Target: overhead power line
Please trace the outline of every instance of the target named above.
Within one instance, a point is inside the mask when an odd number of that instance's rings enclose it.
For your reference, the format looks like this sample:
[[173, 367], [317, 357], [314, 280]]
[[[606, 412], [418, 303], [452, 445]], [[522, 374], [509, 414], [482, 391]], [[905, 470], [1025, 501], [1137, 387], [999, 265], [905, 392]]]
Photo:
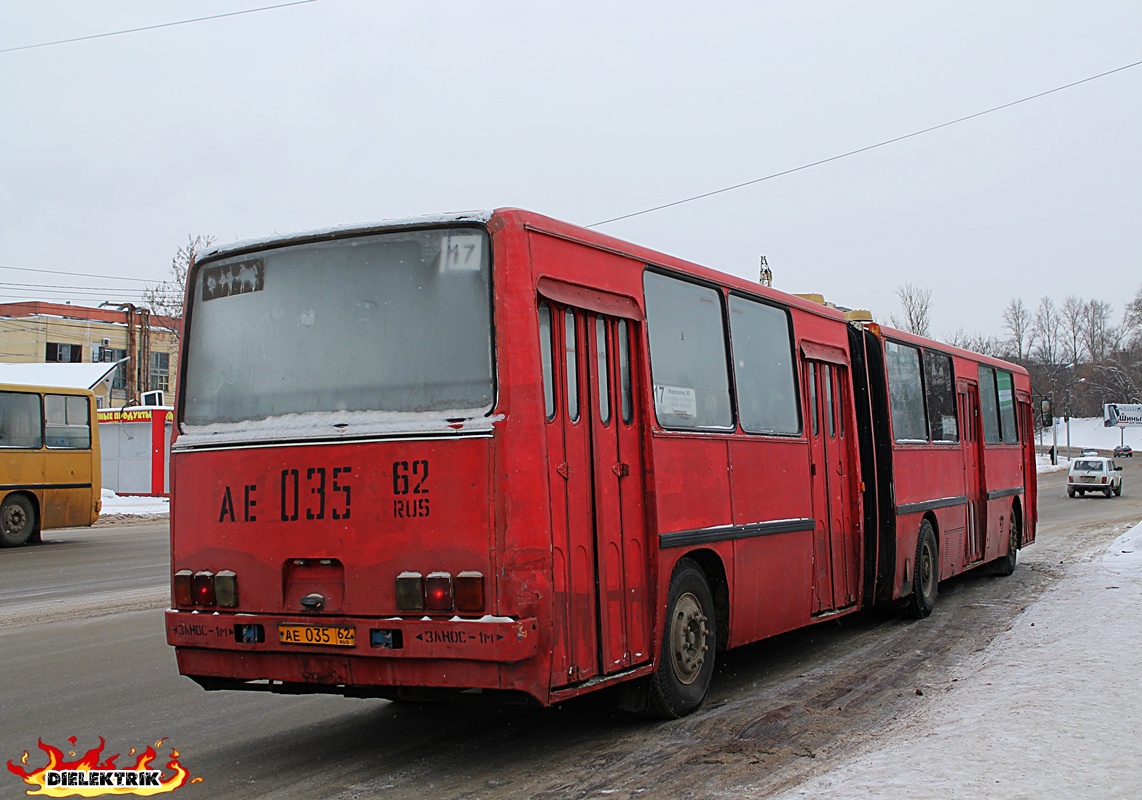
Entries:
[[89, 278], [93, 278], [103, 280], [118, 280], [129, 281], [147, 284], [156, 284], [166, 282], [159, 280], [140, 279], [124, 276], [109, 276], [75, 272], [50, 270], [35, 268], [18, 267], [14, 266], [0, 264], [0, 269], [34, 273], [60, 275]]
[[178, 26], [225, 18], [256, 13], [316, 2], [318, 0], [296, 0], [290, 2], [226, 13], [130, 29], [120, 30], [85, 36], [2, 49], [0, 49], [0, 54], [91, 40]]
[[638, 211], [614, 217], [585, 226], [591, 228], [677, 206], [749, 186], [832, 162], [916, 137], [1022, 104], [1142, 65], [1142, 61], [1137, 61], [1132, 63], [1051, 89], [962, 117], [830, 157], [754, 179]]

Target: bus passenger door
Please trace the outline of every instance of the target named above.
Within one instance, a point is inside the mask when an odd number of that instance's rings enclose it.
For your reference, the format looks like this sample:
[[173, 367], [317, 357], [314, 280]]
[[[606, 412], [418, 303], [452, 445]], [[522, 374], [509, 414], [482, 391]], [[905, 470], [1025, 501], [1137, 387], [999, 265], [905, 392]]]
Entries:
[[594, 573], [594, 547], [589, 534], [593, 527], [591, 503], [591, 475], [588, 468], [589, 426], [583, 415], [583, 368], [582, 345], [585, 316], [575, 310], [563, 308], [543, 300], [538, 309], [544, 383], [553, 565], [552, 648], [551, 685], [558, 687], [586, 680], [597, 674], [597, 651]]
[[971, 565], [983, 559], [986, 545], [986, 519], [987, 507], [983, 474], [983, 439], [980, 427], [978, 388], [976, 384], [965, 381], [958, 381], [957, 391], [964, 465], [964, 483], [967, 502], [966, 526], [963, 565]]
[[648, 564], [643, 513], [642, 454], [636, 410], [632, 353], [634, 324], [629, 320], [594, 313], [587, 315], [587, 343], [590, 405], [592, 470], [594, 481], [594, 508], [600, 654], [600, 669], [605, 675], [619, 671], [649, 659], [649, 623], [647, 587]]
[[813, 614], [822, 614], [852, 605], [856, 600], [859, 571], [858, 564], [859, 540], [852, 523], [851, 451], [846, 440], [853, 434], [847, 428], [850, 399], [846, 386], [847, 369], [841, 365], [807, 358], [804, 363], [811, 451], [811, 474], [814, 515], [816, 522], [814, 538]]
[[643, 512], [642, 454], [637, 407], [633, 348], [637, 346], [635, 322], [543, 300], [539, 308], [541, 340], [545, 349], [544, 361], [550, 489], [553, 538], [554, 594], [552, 685], [556, 687], [582, 682], [600, 673], [609, 674], [649, 659], [648, 569]]

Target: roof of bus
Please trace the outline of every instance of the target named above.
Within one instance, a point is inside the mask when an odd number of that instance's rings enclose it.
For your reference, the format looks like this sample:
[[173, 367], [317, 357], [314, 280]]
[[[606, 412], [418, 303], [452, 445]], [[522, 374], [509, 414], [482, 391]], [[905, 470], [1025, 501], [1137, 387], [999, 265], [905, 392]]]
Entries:
[[[696, 277], [754, 294], [770, 297], [786, 305], [814, 314], [844, 321], [843, 311], [714, 269], [691, 262], [584, 227], [518, 208], [505, 207], [489, 211], [474, 211], [399, 218], [360, 224], [334, 226], [315, 230], [240, 241], [216, 246], [202, 252], [200, 260], [213, 259], [264, 248], [321, 241], [351, 235], [362, 235], [387, 230], [441, 225], [486, 224], [497, 217], [508, 225], [513, 224], [546, 231], [593, 246], [608, 249], [653, 265], [680, 270]], [[986, 362], [1024, 373], [1020, 366], [943, 343], [881, 326], [884, 332], [894, 338], [915, 344], [933, 347], [947, 353]]]
[[949, 354], [969, 359], [993, 366], [997, 366], [1024, 375], [1029, 374], [1025, 368], [1017, 364], [1002, 359], [968, 350], [936, 340], [912, 334], [882, 325], [880, 327], [883, 335], [901, 342], [928, 347]]

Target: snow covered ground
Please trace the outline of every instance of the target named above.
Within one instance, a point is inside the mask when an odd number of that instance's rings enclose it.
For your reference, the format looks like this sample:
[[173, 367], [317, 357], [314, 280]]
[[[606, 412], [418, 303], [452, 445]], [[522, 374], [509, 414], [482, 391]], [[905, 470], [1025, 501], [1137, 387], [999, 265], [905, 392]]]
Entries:
[[[1076, 455], [1081, 448], [1090, 447], [1105, 451], [1109, 456], [1114, 448], [1123, 442], [1136, 450], [1142, 450], [1142, 427], [1122, 428], [1107, 428], [1103, 426], [1102, 418], [1072, 418], [1069, 425], [1071, 446]], [[1067, 425], [1060, 421], [1057, 426], [1057, 437], [1060, 454], [1064, 454], [1067, 442]], [[1035, 441], [1043, 447], [1050, 447], [1052, 443], [1052, 432], [1048, 429]]]
[[1140, 523], [1116, 540], [1101, 558], [1068, 566], [1067, 576], [1016, 619], [1012, 628], [994, 642], [929, 713], [916, 716], [881, 739], [873, 748], [779, 796], [780, 800], [807, 797], [831, 797], [864, 800], [906, 798], [1124, 798], [1139, 798], [1137, 748], [1142, 725], [1142, 689], [1135, 672], [1142, 659], [1142, 637], [1138, 636], [1137, 615], [1142, 602], [1142, 527]]
[[120, 496], [108, 489], [103, 489], [101, 493], [102, 505], [101, 517], [121, 517], [161, 518], [169, 515], [169, 498], [163, 497], [131, 496]]

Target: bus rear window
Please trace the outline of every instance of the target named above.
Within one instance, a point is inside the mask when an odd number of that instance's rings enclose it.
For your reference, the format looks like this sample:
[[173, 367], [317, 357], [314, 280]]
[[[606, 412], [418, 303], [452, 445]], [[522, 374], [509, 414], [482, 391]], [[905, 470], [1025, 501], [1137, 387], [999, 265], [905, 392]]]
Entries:
[[191, 294], [182, 421], [191, 425], [240, 422], [315, 412], [467, 412], [467, 416], [489, 412], [493, 401], [490, 278], [490, 257], [486, 234], [479, 228], [451, 228], [398, 232], [282, 247], [210, 262], [197, 271]]

